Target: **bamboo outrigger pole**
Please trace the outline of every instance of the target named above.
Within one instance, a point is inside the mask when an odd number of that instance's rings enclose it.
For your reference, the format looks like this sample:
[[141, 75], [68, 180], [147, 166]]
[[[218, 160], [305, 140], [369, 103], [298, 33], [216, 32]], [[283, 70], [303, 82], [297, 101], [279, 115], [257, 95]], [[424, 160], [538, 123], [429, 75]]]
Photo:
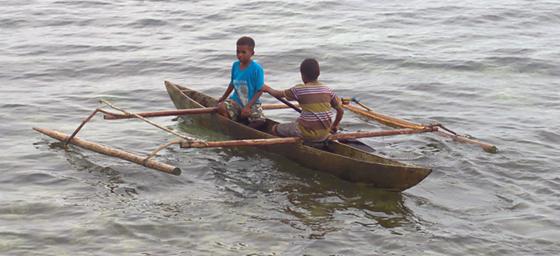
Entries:
[[[159, 151], [168, 146], [174, 144], [179, 144], [179, 141], [174, 141], [160, 147], [156, 150], [146, 157], [144, 157], [128, 152], [92, 142], [77, 138], [76, 135], [83, 127], [86, 123], [90, 121], [96, 113], [101, 112], [107, 115], [111, 115], [115, 114], [99, 108], [94, 111], [88, 116], [70, 136], [60, 132], [42, 128], [32, 128], [35, 130], [46, 135], [64, 142], [64, 147], [70, 143], [89, 150], [110, 156], [119, 158], [142, 165], [149, 168], [176, 175], [180, 175], [181, 170], [177, 167], [151, 160]], [[144, 118], [134, 113], [130, 113], [117, 107], [105, 100], [101, 100], [101, 102], [106, 104], [113, 108], [123, 112], [125, 115], [129, 115], [142, 120], [165, 131], [175, 135], [184, 140], [193, 140], [195, 139], [183, 135], [169, 129]]]
[[[105, 112], [104, 119], [110, 120], [121, 119], [137, 118], [136, 114], [137, 115], [143, 117], [150, 117], [173, 116], [187, 115], [206, 114], [213, 113], [217, 111], [217, 107], [207, 107], [203, 108], [182, 109], [176, 110], [167, 110], [147, 112], [140, 112], [134, 113], [124, 114], [109, 112]], [[283, 109], [288, 107], [283, 104], [263, 104], [262, 106], [264, 110]]]
[[438, 131], [438, 127], [432, 126], [427, 126], [422, 129], [397, 129], [393, 130], [371, 131], [356, 132], [346, 133], [340, 133], [334, 134], [329, 137], [329, 140], [348, 139], [366, 138], [371, 137], [375, 137], [390, 136], [397, 135], [414, 134]]
[[[343, 107], [353, 112], [368, 118], [379, 122], [392, 127], [403, 128], [417, 129], [419, 130], [428, 127], [427, 125], [418, 124], [414, 123], [404, 120], [388, 116], [375, 112], [370, 108], [362, 104], [358, 104], [367, 110], [365, 110], [349, 105], [347, 100]], [[448, 137], [458, 142], [472, 144], [480, 146], [484, 151], [491, 153], [496, 153], [498, 148], [494, 145], [472, 139], [467, 137], [468, 136], [458, 134], [446, 128], [440, 124], [436, 124], [431, 126], [438, 126], [445, 131], [438, 131], [437, 133], [442, 136]], [[354, 102], [358, 102], [355, 99]]]
[[[385, 115], [375, 112], [370, 108], [359, 102], [354, 100], [362, 109], [348, 104], [349, 102], [342, 104], [343, 108], [347, 109], [355, 113], [389, 126], [399, 128], [406, 128], [418, 130], [423, 130], [431, 125], [424, 125], [411, 122], [401, 119]], [[169, 110], [149, 112], [145, 112], [122, 114], [109, 112], [105, 111], [104, 118], [109, 120], [133, 118], [144, 117], [174, 116], [196, 114], [201, 114], [212, 113], [216, 111], [216, 107], [208, 107], [206, 108], [185, 109], [177, 110]], [[480, 146], [485, 151], [491, 153], [496, 153], [498, 148], [494, 145], [479, 141], [473, 139], [463, 135], [461, 135], [447, 129], [440, 124], [436, 124], [436, 126], [440, 126], [444, 131], [436, 131], [439, 135], [450, 138], [455, 141], [463, 143], [474, 144]], [[297, 103], [295, 104], [280, 98], [279, 100], [285, 104], [263, 104], [263, 109], [275, 109], [292, 108], [299, 112], [300, 110]]]
[[[446, 128], [442, 124], [428, 125], [424, 125], [411, 122], [379, 113], [375, 112], [367, 106], [361, 103], [355, 97], [350, 99], [343, 99], [344, 104], [341, 106], [344, 108], [350, 110], [350, 111], [386, 125], [397, 128], [406, 128], [418, 130], [422, 130], [432, 126], [439, 126], [442, 130], [437, 131], [438, 135], [450, 138], [455, 141], [462, 143], [478, 145], [480, 147], [485, 151], [491, 153], [496, 153], [498, 149], [495, 145], [479, 141], [468, 137], [464, 135], [458, 134]], [[299, 112], [300, 110], [297, 105], [283, 99], [276, 98], [288, 106]], [[354, 102], [363, 108], [363, 109], [358, 108], [349, 104], [350, 101]], [[274, 104], [278, 106], [282, 104]]]
[[181, 148], [202, 148], [225, 147], [251, 146], [277, 145], [278, 144], [292, 144], [302, 142], [302, 139], [297, 137], [285, 137], [283, 138], [257, 139], [228, 140], [224, 141], [189, 141], [183, 140], [180, 144]]
[[148, 112], [143, 112], [124, 114], [114, 113], [110, 112], [105, 114], [103, 118], [109, 120], [122, 119], [137, 118], [137, 116], [144, 117], [150, 117], [173, 116], [187, 115], [196, 114], [204, 114], [213, 113], [217, 111], [217, 107], [208, 107], [206, 108], [196, 108], [188, 109], [172, 110], [168, 110]]
[[[245, 139], [237, 140], [215, 141], [192, 141], [184, 140], [180, 142], [181, 148], [200, 148], [223, 147], [253, 146], [273, 145], [282, 144], [291, 144], [303, 142], [303, 139], [298, 137], [284, 137], [280, 138], [260, 139]], [[437, 127], [428, 126], [422, 129], [401, 129], [377, 131], [358, 132], [346, 133], [340, 133], [331, 135], [327, 140], [350, 139], [372, 137], [391, 136], [396, 135], [413, 134], [438, 131]]]
[[181, 175], [181, 170], [177, 167], [146, 158], [135, 154], [103, 145], [88, 141], [75, 137], [68, 141], [70, 136], [61, 132], [56, 131], [43, 128], [32, 128], [36, 131], [63, 142], [67, 141], [71, 144], [99, 153], [110, 156], [115, 157], [132, 162], [142, 165], [146, 167], [171, 174], [177, 175]]
[[392, 117], [378, 113], [374, 112], [369, 108], [367, 108], [371, 110], [364, 110], [354, 106], [347, 104], [343, 104], [343, 108], [350, 110], [350, 111], [381, 123], [389, 126], [399, 128], [422, 129], [426, 126], [414, 123], [404, 120]]

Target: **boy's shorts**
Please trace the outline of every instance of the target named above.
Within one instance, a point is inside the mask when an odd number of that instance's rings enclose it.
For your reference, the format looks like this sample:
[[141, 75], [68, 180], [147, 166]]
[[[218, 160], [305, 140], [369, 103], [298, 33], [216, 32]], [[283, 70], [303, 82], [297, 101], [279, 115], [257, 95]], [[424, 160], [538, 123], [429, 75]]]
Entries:
[[277, 135], [283, 137], [297, 137], [304, 138], [305, 142], [305, 143], [309, 143], [313, 146], [313, 143], [321, 143], [328, 139], [329, 135], [324, 136], [326, 137], [320, 138], [315, 138], [311, 139], [309, 138], [305, 138], [299, 127], [297, 122], [293, 122], [289, 123], [283, 123], [276, 125], [276, 126], [275, 130]]
[[298, 126], [297, 122], [292, 122], [290, 123], [283, 123], [276, 125], [276, 134], [282, 137], [302, 137], [302, 134]]
[[[235, 121], [240, 121], [241, 119], [240, 114], [242, 109], [237, 103], [230, 99], [228, 99], [224, 101], [224, 103], [225, 107], [231, 119]], [[249, 122], [265, 121], [266, 119], [263, 113], [263, 111], [262, 107], [260, 103], [256, 103], [251, 106], [251, 112], [249, 117], [247, 118]]]

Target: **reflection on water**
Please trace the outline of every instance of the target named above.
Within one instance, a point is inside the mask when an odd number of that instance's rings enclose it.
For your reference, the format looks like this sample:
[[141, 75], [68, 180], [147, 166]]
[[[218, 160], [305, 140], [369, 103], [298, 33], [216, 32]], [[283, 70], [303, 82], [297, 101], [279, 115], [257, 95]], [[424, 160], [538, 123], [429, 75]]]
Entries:
[[[412, 222], [414, 218], [411, 211], [404, 204], [402, 194], [380, 190], [363, 184], [355, 184], [344, 181], [336, 177], [303, 167], [298, 164], [279, 155], [262, 151], [256, 148], [245, 147], [241, 148], [233, 148], [213, 149], [214, 153], [218, 153], [226, 164], [222, 166], [218, 163], [212, 168], [216, 184], [226, 191], [239, 197], [249, 197], [257, 191], [263, 191], [267, 193], [279, 193], [285, 196], [288, 203], [284, 204], [282, 212], [294, 218], [279, 219], [283, 222], [300, 231], [310, 230], [309, 238], [319, 239], [331, 232], [339, 230], [341, 226], [332, 223], [358, 218], [354, 223], [367, 227], [374, 227], [378, 225], [384, 228], [395, 228]], [[217, 134], [208, 129], [204, 129], [186, 122], [179, 122], [178, 129], [182, 130], [210, 140], [216, 140], [216, 136], [224, 138], [224, 134]], [[281, 172], [292, 176], [272, 181], [262, 175], [268, 172]], [[260, 168], [266, 168], [267, 172], [255, 166], [257, 160]]]
[[[54, 142], [47, 145], [53, 150], [60, 151], [64, 151], [64, 155], [69, 164], [73, 167], [72, 169], [78, 171], [72, 176], [83, 178], [83, 181], [91, 185], [106, 187], [110, 193], [114, 193], [121, 196], [132, 197], [138, 194], [135, 188], [128, 186], [119, 172], [109, 166], [101, 166], [95, 162], [111, 163], [118, 160], [95, 153], [84, 150], [73, 145], [68, 145], [65, 149], [64, 142]], [[95, 176], [95, 179], [91, 179], [80, 174], [79, 172], [84, 172]], [[90, 158], [96, 159], [91, 161]]]
[[325, 235], [338, 229], [332, 222], [338, 222], [339, 220], [358, 219], [352, 222], [368, 227], [374, 227], [378, 225], [384, 228], [394, 228], [412, 222], [412, 212], [403, 205], [402, 193], [389, 192], [358, 184], [352, 184], [334, 177], [330, 177], [326, 176], [316, 176], [312, 179], [302, 180], [297, 183], [287, 184], [277, 189], [281, 192], [285, 192], [290, 204], [284, 207], [284, 212], [295, 217], [295, 220], [287, 222], [296, 229], [309, 228], [314, 231], [309, 238], [321, 238]]

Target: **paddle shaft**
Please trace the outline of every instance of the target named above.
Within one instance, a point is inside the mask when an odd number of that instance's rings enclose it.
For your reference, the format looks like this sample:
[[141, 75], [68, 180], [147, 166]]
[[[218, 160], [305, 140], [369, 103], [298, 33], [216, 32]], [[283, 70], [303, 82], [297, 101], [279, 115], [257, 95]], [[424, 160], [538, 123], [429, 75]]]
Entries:
[[300, 113], [303, 111], [301, 109], [290, 102], [280, 97], [272, 96], [274, 97], [278, 100], [295, 110]]

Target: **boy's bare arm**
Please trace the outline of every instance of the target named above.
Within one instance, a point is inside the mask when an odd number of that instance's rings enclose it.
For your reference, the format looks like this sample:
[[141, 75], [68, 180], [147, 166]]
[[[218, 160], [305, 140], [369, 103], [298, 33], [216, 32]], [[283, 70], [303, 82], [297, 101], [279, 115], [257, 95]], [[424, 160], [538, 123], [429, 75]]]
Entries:
[[264, 92], [268, 92], [271, 95], [278, 98], [283, 97], [285, 97], [284, 93], [285, 92], [276, 90], [265, 84], [262, 89]]
[[337, 96], [333, 94], [331, 99], [330, 106], [336, 110], [336, 116], [334, 121], [332, 125], [331, 126], [331, 133], [336, 133], [339, 129], [339, 124], [343, 117], [344, 113], [344, 111], [342, 107], [342, 99]]
[[344, 111], [340, 105], [336, 106], [338, 107], [335, 107], [336, 112], [336, 116], [334, 121], [331, 127], [331, 131], [332, 133], [336, 133], [339, 129], [339, 124], [343, 117], [344, 113]]
[[261, 90], [257, 92], [249, 102], [245, 105], [241, 111], [241, 116], [244, 117], [249, 117], [251, 113], [251, 108], [262, 94], [263, 92], [263, 90]]
[[250, 101], [246, 104], [245, 108], [246, 108], [250, 109], [255, 102], [259, 99], [263, 92], [262, 88], [261, 90], [257, 91], [257, 92]]
[[218, 102], [221, 102], [225, 100], [233, 90], [234, 89], [232, 84], [229, 84], [229, 85], [225, 92], [224, 92], [223, 96], [218, 99]]

